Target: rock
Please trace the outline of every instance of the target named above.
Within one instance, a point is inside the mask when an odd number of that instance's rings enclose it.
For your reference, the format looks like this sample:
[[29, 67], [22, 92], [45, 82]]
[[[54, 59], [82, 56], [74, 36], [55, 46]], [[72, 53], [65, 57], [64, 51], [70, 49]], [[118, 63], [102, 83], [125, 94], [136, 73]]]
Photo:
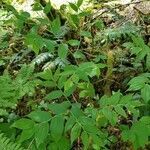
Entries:
[[149, 15], [150, 13], [150, 1], [146, 1], [138, 3], [133, 7], [140, 12], [145, 15]]

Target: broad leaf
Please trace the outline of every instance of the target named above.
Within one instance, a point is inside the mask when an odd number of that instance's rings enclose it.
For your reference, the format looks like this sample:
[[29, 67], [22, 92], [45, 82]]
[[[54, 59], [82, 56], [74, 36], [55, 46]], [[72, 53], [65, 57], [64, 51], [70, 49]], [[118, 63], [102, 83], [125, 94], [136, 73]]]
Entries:
[[65, 132], [71, 129], [76, 122], [76, 119], [72, 116], [71, 115], [69, 119], [68, 117], [66, 124], [65, 125]]
[[70, 7], [75, 11], [78, 12], [78, 7], [73, 3], [69, 3]]
[[112, 125], [115, 125], [117, 123], [118, 119], [117, 114], [113, 111], [112, 111], [110, 107], [104, 107], [106, 108], [102, 109], [102, 111], [104, 115], [109, 121]]
[[141, 90], [141, 95], [143, 99], [145, 102], [145, 103], [149, 103], [148, 102], [150, 99], [150, 85], [149, 84], [145, 84], [143, 88]]
[[20, 136], [19, 141], [21, 143], [31, 138], [34, 134], [35, 133], [34, 128], [31, 128], [23, 130]]
[[77, 3], [78, 8], [79, 7], [83, 4], [83, 0], [78, 0]]
[[83, 131], [81, 135], [81, 139], [84, 146], [84, 149], [87, 149], [89, 145], [89, 134], [88, 136], [87, 132]]
[[72, 46], [79, 46], [80, 45], [80, 41], [76, 40], [72, 40], [74, 39], [68, 41], [68, 43]]
[[118, 105], [114, 107], [115, 111], [120, 115], [126, 118], [127, 118], [127, 116], [124, 110], [121, 106]]
[[34, 122], [32, 120], [24, 118], [23, 118], [21, 119], [20, 119], [16, 121], [12, 124], [12, 127], [18, 128], [23, 130], [31, 128], [33, 128], [34, 124]]
[[49, 124], [47, 123], [39, 123], [41, 124], [37, 124], [35, 127], [35, 140], [38, 147], [41, 143], [43, 143], [47, 136], [48, 136], [49, 128]]
[[80, 34], [82, 36], [90, 38], [92, 37], [91, 32], [85, 31], [81, 31]]
[[51, 30], [53, 34], [57, 36], [59, 33], [60, 35], [61, 30], [61, 26], [60, 19], [59, 17], [55, 19], [51, 24]]
[[73, 127], [71, 131], [71, 143], [72, 143], [80, 136], [81, 128], [81, 127], [77, 122]]
[[48, 109], [54, 114], [58, 114], [56, 115], [60, 114], [64, 114], [63, 113], [65, 114], [70, 106], [70, 103], [67, 101], [65, 101], [59, 104], [57, 103], [52, 103], [48, 105]]
[[44, 111], [35, 111], [31, 112], [28, 116], [28, 117], [37, 122], [45, 122], [50, 120], [51, 116], [52, 115], [48, 112]]
[[51, 120], [50, 129], [51, 135], [53, 139], [53, 140], [58, 141], [61, 139], [64, 129], [64, 119], [62, 115], [57, 115]]
[[65, 59], [67, 57], [68, 49], [68, 45], [66, 44], [60, 44], [58, 50], [58, 55], [61, 59]]
[[134, 79], [129, 80], [131, 81], [127, 84], [130, 85], [129, 89], [127, 90], [131, 91], [134, 91], [139, 90], [143, 88], [146, 82], [148, 82], [148, 81], [147, 77], [143, 76], [139, 76], [137, 77], [132, 78]]
[[48, 2], [44, 8], [44, 13], [47, 14], [50, 12], [52, 7], [50, 1], [49, 4]]
[[53, 91], [46, 96], [47, 101], [48, 100], [52, 100], [62, 97], [63, 94], [62, 91], [58, 90], [54, 90], [56, 91]]

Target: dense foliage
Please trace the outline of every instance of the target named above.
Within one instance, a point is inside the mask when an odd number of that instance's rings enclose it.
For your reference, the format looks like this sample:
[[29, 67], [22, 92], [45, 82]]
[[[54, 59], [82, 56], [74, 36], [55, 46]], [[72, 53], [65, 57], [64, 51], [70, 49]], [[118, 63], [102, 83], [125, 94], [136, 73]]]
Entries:
[[[0, 105], [0, 150], [18, 150], [22, 149], [33, 150], [99, 150], [103, 149], [124, 150], [150, 149], [150, 145], [149, 141], [150, 135], [150, 45], [148, 24], [150, 23], [150, 10], [148, 14], [140, 12], [138, 5], [143, 2], [136, 3], [112, 5], [106, 2], [93, 0], [86, 9], [82, 8], [84, 4], [83, 0], [79, 0], [75, 3], [69, 3], [69, 5], [62, 5], [59, 10], [53, 8], [51, 2], [41, 1], [36, 1], [33, 5], [33, 11], [43, 13], [35, 17], [28, 12], [18, 11], [7, 1], [1, 2], [0, 19]], [[132, 7], [133, 14], [125, 12]], [[149, 6], [148, 0], [144, 2]]]

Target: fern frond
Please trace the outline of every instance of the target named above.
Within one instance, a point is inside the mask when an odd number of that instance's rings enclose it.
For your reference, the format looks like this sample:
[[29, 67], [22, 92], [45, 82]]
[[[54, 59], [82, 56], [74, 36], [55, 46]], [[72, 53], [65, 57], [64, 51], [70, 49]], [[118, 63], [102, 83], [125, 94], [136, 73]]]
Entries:
[[23, 65], [21, 69], [19, 71], [17, 75], [16, 80], [24, 80], [25, 83], [32, 75], [34, 70], [34, 66], [31, 65], [29, 66], [25, 64], [26, 65]]
[[102, 44], [102, 41], [112, 42], [117, 40], [121, 40], [123, 38], [131, 37], [131, 35], [136, 35], [138, 34], [140, 29], [134, 25], [128, 22], [129, 23], [126, 23], [118, 27], [105, 29], [105, 30], [97, 34], [97, 38], [96, 38], [97, 40], [95, 41], [99, 41], [100, 40]]
[[17, 75], [15, 79], [11, 79], [11, 77], [7, 74], [2, 75], [4, 76], [0, 76], [0, 116], [2, 116], [7, 115], [10, 109], [15, 109], [17, 105], [18, 100], [22, 98], [25, 94], [32, 94], [36, 91], [34, 91], [36, 84], [36, 80], [33, 80], [33, 76], [34, 66], [32, 66], [24, 65], [20, 70]]
[[12, 86], [12, 82], [11, 78], [7, 75], [2, 75], [4, 76], [0, 76], [0, 116], [3, 116], [8, 114], [7, 111], [7, 109], [14, 109], [16, 106], [16, 102], [17, 100], [15, 95], [16, 95], [15, 91], [15, 87]]
[[131, 35], [132, 34], [137, 34], [139, 30], [139, 29], [132, 24], [131, 23], [127, 23], [117, 28], [110, 29], [106, 29], [104, 33], [110, 41], [113, 40], [115, 40], [119, 38], [124, 37], [124, 38]]
[[5, 137], [3, 133], [0, 133], [0, 150], [24, 150], [24, 148], [21, 148], [19, 144], [12, 142], [9, 138]]

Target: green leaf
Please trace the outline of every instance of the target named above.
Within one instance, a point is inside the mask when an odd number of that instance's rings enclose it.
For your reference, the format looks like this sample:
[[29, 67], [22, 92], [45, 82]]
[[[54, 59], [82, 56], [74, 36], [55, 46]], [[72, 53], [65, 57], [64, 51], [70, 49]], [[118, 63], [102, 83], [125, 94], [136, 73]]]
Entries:
[[88, 136], [87, 132], [83, 131], [81, 135], [81, 139], [84, 146], [84, 149], [87, 149], [89, 145], [89, 134]]
[[56, 44], [54, 41], [48, 39], [44, 39], [45, 47], [51, 52], [53, 52], [55, 48]]
[[110, 97], [109, 102], [110, 100], [110, 105], [117, 105], [119, 102], [122, 95], [119, 90], [118, 92], [116, 92]]
[[74, 85], [66, 91], [64, 91], [65, 97], [69, 97], [70, 96], [74, 93], [76, 89], [76, 85]]
[[[8, 11], [12, 11], [13, 15], [15, 15], [17, 18], [18, 14], [18, 11], [11, 5], [6, 5], [6, 7]], [[10, 1], [9, 0], [9, 2], [10, 2]]]
[[66, 124], [65, 125], [65, 132], [66, 132], [71, 129], [76, 122], [76, 119], [72, 116], [71, 115], [69, 119], [68, 117]]
[[115, 92], [111, 97], [105, 96], [107, 95], [102, 96], [99, 102], [100, 102], [101, 107], [110, 106], [112, 105], [113, 106], [117, 105], [117, 103], [118, 105], [121, 97], [121, 93], [118, 91], [119, 92]]
[[21, 143], [29, 139], [33, 136], [35, 131], [34, 132], [34, 128], [31, 128], [23, 130], [20, 136], [19, 141]]
[[58, 141], [54, 141], [53, 143], [49, 143], [48, 148], [47, 150], [70, 150], [71, 149], [69, 140], [67, 138], [63, 137]]
[[61, 30], [61, 26], [60, 19], [58, 16], [51, 24], [51, 30], [54, 35], [58, 35], [59, 34]]
[[72, 88], [74, 84], [72, 80], [71, 79], [70, 77], [65, 83], [64, 86], [64, 90], [67, 91]]
[[[101, 148], [99, 147], [104, 147], [104, 141], [101, 140], [102, 137], [97, 136], [99, 135], [94, 134], [90, 134], [90, 136], [93, 142], [92, 146], [94, 150], [98, 150]], [[106, 138], [105, 137], [105, 139], [106, 139]]]
[[44, 8], [44, 13], [47, 14], [50, 12], [52, 7], [50, 1], [49, 4], [48, 2]]
[[126, 118], [127, 118], [127, 116], [124, 110], [121, 106], [117, 105], [118, 106], [114, 106], [115, 111], [120, 115]]
[[142, 148], [144, 148], [145, 145], [148, 144], [148, 138], [150, 134], [150, 131], [149, 124], [147, 125], [145, 124], [145, 120], [144, 123], [141, 119], [140, 121], [134, 123], [130, 129], [131, 130], [127, 129], [129, 130], [124, 130], [122, 133], [122, 137], [124, 141], [128, 141], [132, 142], [132, 143], [134, 147], [134, 149], [137, 149], [141, 147]]
[[57, 68], [55, 71], [53, 78], [53, 79], [56, 83], [60, 77], [60, 68]]
[[32, 6], [33, 11], [38, 11], [42, 10], [42, 7], [40, 3], [39, 2], [35, 2], [37, 3], [34, 3], [33, 8]]
[[49, 100], [53, 100], [56, 99], [61, 98], [63, 94], [62, 91], [58, 90], [54, 90], [56, 91], [53, 91], [46, 96], [45, 99]]
[[84, 90], [82, 90], [79, 94], [79, 98], [82, 98], [87, 97], [88, 91]]
[[112, 125], [115, 125], [117, 123], [118, 119], [117, 114], [113, 111], [112, 111], [110, 107], [106, 107], [102, 109], [102, 111], [104, 115], [109, 121]]
[[13, 127], [24, 130], [26, 129], [33, 128], [34, 124], [34, 122], [32, 120], [24, 118], [23, 118], [21, 119], [20, 119], [16, 121], [12, 124], [12, 128]]
[[100, 132], [97, 127], [93, 124], [92, 126], [91, 123], [86, 123], [88, 124], [83, 124], [84, 130], [89, 134], [95, 134], [95, 135], [100, 133]]
[[58, 50], [58, 55], [61, 59], [65, 59], [67, 57], [68, 49], [68, 45], [66, 44], [60, 44]]
[[148, 53], [146, 59], [146, 67], [150, 72], [150, 53]]
[[94, 25], [99, 29], [101, 30], [104, 29], [105, 26], [103, 21], [101, 20], [96, 20]]
[[78, 15], [74, 14], [72, 14], [72, 16], [71, 14], [69, 18], [71, 21], [73, 26], [75, 26], [77, 28], [80, 22], [80, 19]]
[[73, 3], [69, 3], [69, 5], [74, 11], [78, 12], [78, 7]]
[[[144, 116], [140, 119], [140, 123], [141, 122], [144, 124], [149, 126], [149, 129], [150, 129], [150, 128], [149, 124], [150, 126], [150, 116]], [[150, 132], [150, 130], [148, 131]]]
[[71, 131], [71, 144], [80, 136], [81, 128], [81, 127], [77, 122], [73, 127]]
[[76, 59], [85, 59], [85, 55], [81, 52], [80, 51], [76, 51], [73, 55]]
[[125, 105], [131, 102], [133, 98], [133, 95], [131, 94], [127, 94], [129, 95], [122, 96], [119, 102], [119, 104]]
[[92, 37], [91, 32], [85, 31], [81, 31], [80, 34], [82, 36], [90, 38]]
[[42, 122], [49, 121], [51, 117], [51, 114], [48, 112], [44, 111], [40, 111], [36, 110], [38, 111], [34, 111], [29, 114], [28, 117], [37, 122]]
[[52, 103], [48, 105], [48, 109], [54, 114], [58, 114], [56, 115], [66, 113], [69, 107], [70, 107], [70, 103], [67, 101], [65, 101], [59, 104], [57, 103]]
[[143, 99], [145, 102], [146, 103], [148, 103], [150, 99], [150, 85], [149, 84], [145, 84], [143, 88], [141, 90], [141, 95]]
[[142, 76], [134, 77], [133, 79], [129, 80], [131, 81], [127, 84], [131, 86], [129, 88], [128, 91], [134, 91], [142, 89], [144, 87], [145, 83], [149, 81], [147, 77], [140, 75]]
[[41, 124], [37, 124], [35, 127], [35, 139], [37, 146], [37, 148], [40, 144], [44, 143], [44, 141], [48, 135], [49, 129], [49, 124], [47, 123], [39, 123]]
[[59, 144], [58, 146], [58, 142], [51, 142], [50, 144], [49, 142], [48, 149], [49, 150], [58, 150]]
[[81, 109], [81, 104], [77, 103], [73, 104], [72, 105], [71, 111], [76, 118], [79, 118], [77, 117], [83, 116], [83, 113]]
[[39, 27], [36, 26], [32, 28], [30, 32], [26, 35], [25, 40], [25, 44], [29, 47], [37, 54], [38, 54], [42, 47], [45, 45], [44, 40], [42, 37], [37, 34], [37, 28]]
[[51, 120], [50, 129], [51, 134], [52, 138], [56, 141], [59, 141], [61, 138], [63, 133], [64, 127], [64, 121], [65, 121], [62, 115], [58, 115], [56, 116]]
[[79, 97], [81, 98], [88, 97], [94, 97], [95, 95], [95, 90], [93, 86], [93, 84], [92, 84], [88, 82], [89, 83], [84, 82], [83, 83], [79, 83], [78, 86], [80, 89], [84, 89], [79, 93]]
[[66, 83], [67, 77], [68, 76], [63, 75], [65, 76], [61, 75], [59, 79], [58, 78], [58, 82], [57, 85], [59, 89], [62, 89], [63, 88], [65, 83]]
[[98, 134], [99, 132], [98, 128], [96, 127], [95, 122], [92, 118], [88, 118], [87, 116], [80, 116], [78, 119], [79, 121], [82, 125], [85, 131], [89, 134]]
[[78, 8], [83, 4], [83, 0], [78, 0], [77, 3]]
[[100, 75], [100, 70], [99, 65], [96, 64], [92, 62], [86, 62], [82, 63], [79, 65], [78, 72], [77, 72], [79, 76], [79, 77], [85, 74], [86, 74], [91, 77], [98, 76]]
[[77, 69], [77, 66], [72, 65], [68, 65], [64, 68], [64, 72], [61, 73], [62, 76], [67, 76], [71, 75], [75, 73]]
[[68, 41], [68, 43], [72, 46], [79, 46], [80, 45], [80, 41], [76, 40], [72, 40], [74, 39]]
[[71, 149], [70, 144], [70, 143], [69, 139], [63, 137], [55, 144], [57, 144], [59, 148], [57, 149], [62, 150], [70, 150]]

